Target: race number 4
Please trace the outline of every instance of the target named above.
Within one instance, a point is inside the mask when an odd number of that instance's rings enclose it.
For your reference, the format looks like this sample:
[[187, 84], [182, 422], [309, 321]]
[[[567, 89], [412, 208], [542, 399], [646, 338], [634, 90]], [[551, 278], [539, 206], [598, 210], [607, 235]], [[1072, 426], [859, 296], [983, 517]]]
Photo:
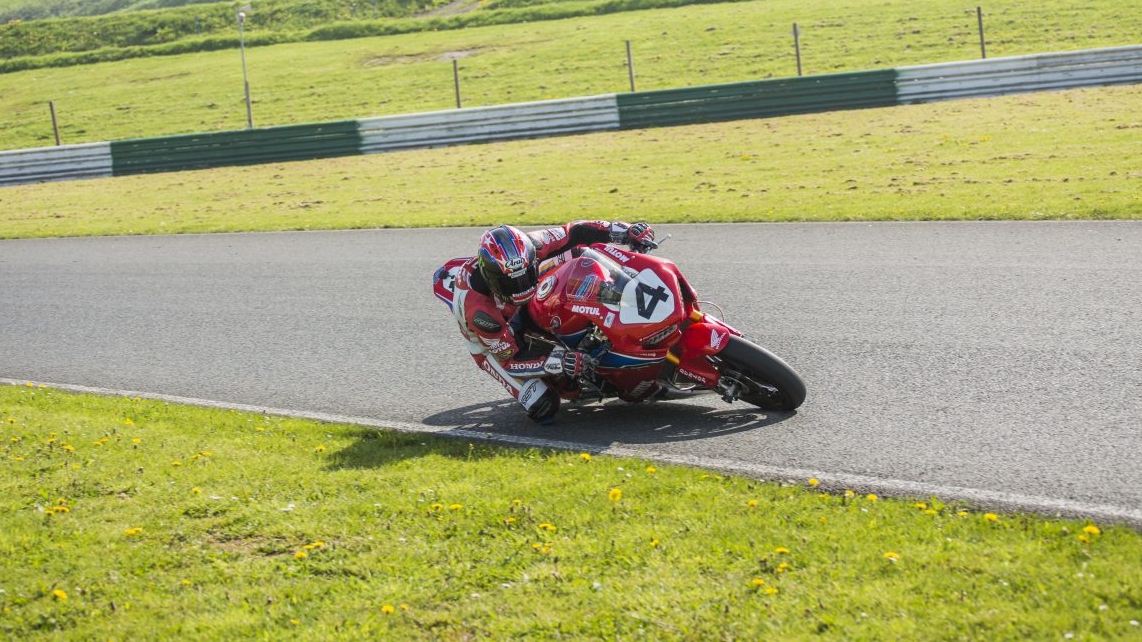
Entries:
[[647, 324], [660, 322], [670, 316], [675, 311], [674, 295], [657, 274], [647, 268], [628, 283], [624, 289], [620, 305], [620, 321], [625, 324]]

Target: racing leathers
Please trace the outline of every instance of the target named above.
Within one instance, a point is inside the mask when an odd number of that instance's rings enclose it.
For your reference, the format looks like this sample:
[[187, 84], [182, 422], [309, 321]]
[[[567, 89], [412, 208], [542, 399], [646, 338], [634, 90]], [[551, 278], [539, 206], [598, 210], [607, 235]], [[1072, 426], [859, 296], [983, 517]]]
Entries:
[[[502, 385], [523, 407], [530, 418], [542, 423], [550, 423], [559, 406], [561, 396], [540, 377], [562, 374], [565, 370], [563, 356], [553, 352], [552, 346], [546, 344], [529, 347], [522, 337], [528, 321], [525, 305], [516, 305], [493, 294], [477, 266], [475, 257], [456, 270], [453, 294], [453, 311], [470, 352], [477, 365]], [[638, 243], [641, 238], [653, 240], [653, 231], [645, 224], [628, 225], [622, 222], [597, 221], [574, 221], [564, 225], [527, 233], [536, 250], [536, 262], [549, 265], [566, 260], [574, 248], [595, 243]], [[571, 363], [568, 372], [579, 367], [578, 353], [564, 357]]]

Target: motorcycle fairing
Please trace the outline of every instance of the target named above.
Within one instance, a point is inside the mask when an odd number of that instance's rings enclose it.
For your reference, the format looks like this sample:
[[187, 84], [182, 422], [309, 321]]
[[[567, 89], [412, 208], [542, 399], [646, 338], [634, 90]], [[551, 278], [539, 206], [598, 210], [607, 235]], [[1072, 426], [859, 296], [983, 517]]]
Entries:
[[433, 282], [433, 290], [435, 295], [447, 305], [451, 311], [454, 305], [455, 287], [456, 275], [463, 265], [468, 261], [470, 257], [462, 257], [450, 259], [434, 273]]

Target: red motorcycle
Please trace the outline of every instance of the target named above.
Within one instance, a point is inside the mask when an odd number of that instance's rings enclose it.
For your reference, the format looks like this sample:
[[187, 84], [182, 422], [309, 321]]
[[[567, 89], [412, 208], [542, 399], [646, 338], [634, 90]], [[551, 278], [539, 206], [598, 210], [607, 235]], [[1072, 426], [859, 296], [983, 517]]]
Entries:
[[572, 383], [558, 374], [547, 381], [565, 399], [619, 398], [629, 402], [682, 398], [704, 393], [717, 393], [728, 403], [739, 399], [763, 409], [789, 411], [798, 408], [806, 397], [806, 386], [798, 374], [780, 358], [743, 337], [742, 333], [718, 318], [702, 311], [695, 291], [672, 261], [611, 245], [597, 244], [574, 250], [570, 258], [556, 257], [541, 265], [536, 295], [527, 306], [526, 339], [554, 344], [554, 350], [576, 350], [589, 356], [589, 372]]

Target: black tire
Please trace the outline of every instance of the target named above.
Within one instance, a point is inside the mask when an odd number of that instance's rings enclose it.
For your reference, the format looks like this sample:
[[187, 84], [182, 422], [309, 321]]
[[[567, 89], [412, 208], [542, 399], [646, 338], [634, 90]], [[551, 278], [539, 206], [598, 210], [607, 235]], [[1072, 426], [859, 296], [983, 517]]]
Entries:
[[780, 358], [761, 347], [743, 338], [731, 336], [727, 345], [722, 351], [713, 357], [721, 374], [740, 381], [746, 389], [738, 395], [739, 399], [763, 409], [789, 411], [796, 409], [805, 401], [806, 387], [800, 376]]

